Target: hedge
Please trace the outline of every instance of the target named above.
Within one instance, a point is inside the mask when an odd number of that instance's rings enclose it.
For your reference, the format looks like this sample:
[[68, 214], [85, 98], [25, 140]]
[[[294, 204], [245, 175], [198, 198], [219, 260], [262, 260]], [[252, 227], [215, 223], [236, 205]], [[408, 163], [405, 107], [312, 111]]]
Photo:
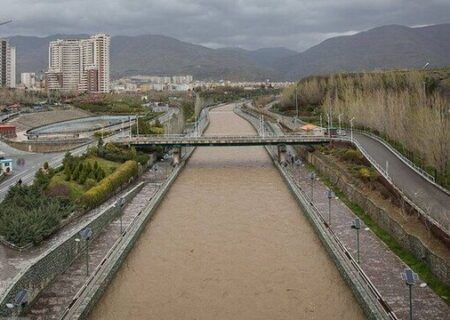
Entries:
[[123, 185], [138, 174], [138, 166], [137, 162], [133, 160], [129, 160], [124, 163], [117, 168], [113, 173], [105, 178], [99, 182], [99, 184], [93, 187], [83, 194], [80, 200], [82, 205], [88, 208], [94, 208], [102, 203], [111, 196], [111, 194], [115, 192]]

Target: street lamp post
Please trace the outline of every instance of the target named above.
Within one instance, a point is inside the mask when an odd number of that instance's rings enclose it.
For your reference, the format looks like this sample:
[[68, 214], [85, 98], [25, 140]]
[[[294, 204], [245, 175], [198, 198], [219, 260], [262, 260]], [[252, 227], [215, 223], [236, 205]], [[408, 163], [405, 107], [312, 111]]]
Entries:
[[359, 265], [360, 263], [360, 249], [359, 234], [361, 227], [361, 223], [359, 218], [356, 218], [353, 222], [351, 228], [356, 230], [357, 246], [357, 261]]
[[350, 120], [351, 132], [351, 140], [353, 143], [353, 122], [355, 118], [356, 117], [352, 117]]
[[333, 191], [329, 190], [327, 191], [328, 205], [328, 224], [330, 228], [331, 226], [331, 199], [335, 197], [335, 195]]
[[309, 178], [311, 182], [311, 202], [313, 202], [314, 190], [314, 181], [316, 177], [316, 174], [313, 172], [312, 171], [309, 175]]
[[409, 315], [409, 319], [412, 320], [413, 318], [413, 314], [412, 295], [412, 286], [416, 283], [418, 279], [418, 275], [415, 273], [410, 269], [406, 268], [402, 274], [401, 272], [402, 279], [404, 280], [406, 284], [409, 288]]
[[90, 227], [86, 227], [86, 228], [80, 231], [79, 233], [82, 239], [84, 239], [86, 243], [86, 275], [89, 276], [89, 240], [91, 239], [92, 235], [92, 230]]
[[122, 211], [125, 205], [125, 198], [121, 197], [120, 197], [117, 203], [119, 210], [119, 214], [120, 230], [120, 234], [123, 234], [123, 226], [122, 215]]
[[342, 134], [341, 123], [341, 116], [344, 114], [340, 114], [338, 115], [339, 129], [339, 134]]

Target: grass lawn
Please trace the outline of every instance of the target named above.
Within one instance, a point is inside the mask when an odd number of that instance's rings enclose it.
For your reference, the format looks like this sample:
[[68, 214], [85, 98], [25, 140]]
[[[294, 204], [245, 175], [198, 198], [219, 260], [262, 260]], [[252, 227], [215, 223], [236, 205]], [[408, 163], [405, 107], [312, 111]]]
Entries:
[[107, 176], [108, 175], [112, 173], [116, 168], [120, 166], [120, 163], [115, 162], [111, 161], [98, 157], [92, 156], [85, 160], [84, 163], [90, 163], [93, 167], [96, 160], [98, 164], [105, 172]]
[[70, 198], [71, 200], [75, 200], [82, 196], [86, 190], [85, 190], [84, 186], [83, 186], [79, 184], [75, 181], [67, 181], [65, 180], [65, 176], [63, 172], [61, 172], [52, 177], [52, 178], [48, 186], [48, 190], [49, 189], [53, 188], [58, 185], [62, 185], [67, 186], [70, 190]]
[[[77, 181], [71, 180], [66, 182], [65, 175], [63, 171], [54, 175], [51, 180], [48, 186], [48, 189], [51, 189], [59, 185], [63, 185], [69, 188], [70, 192], [70, 197], [72, 200], [76, 200], [80, 198], [89, 188], [87, 186], [79, 184]], [[90, 163], [93, 168], [95, 162], [97, 161], [98, 165], [102, 168], [107, 176], [116, 170], [116, 168], [120, 166], [120, 163], [118, 163], [93, 156], [94, 157], [90, 157], [83, 161], [84, 164]]]

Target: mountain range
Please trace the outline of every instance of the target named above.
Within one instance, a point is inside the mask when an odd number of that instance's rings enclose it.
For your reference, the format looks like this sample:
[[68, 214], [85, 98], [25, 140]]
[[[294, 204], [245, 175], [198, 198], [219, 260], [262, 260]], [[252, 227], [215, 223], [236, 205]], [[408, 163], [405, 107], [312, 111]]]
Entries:
[[[246, 50], [239, 48], [224, 48], [214, 49], [181, 41], [170, 37], [159, 35], [125, 36], [113, 36], [111, 42], [111, 73], [113, 78], [131, 75], [162, 75], [191, 74], [197, 79], [256, 80], [295, 80], [309, 75], [345, 71], [365, 71], [377, 69], [408, 68], [419, 68], [429, 62], [431, 67], [450, 66], [450, 23], [430, 26], [414, 28], [396, 25], [383, 26], [349, 36], [342, 36], [331, 38], [301, 53], [285, 48], [266, 48], [255, 50]], [[88, 35], [55, 35], [47, 37], [17, 36], [9, 37], [11, 44], [17, 47], [17, 72], [39, 72], [46, 69], [48, 64], [48, 42], [56, 39], [75, 38], [84, 38]]]

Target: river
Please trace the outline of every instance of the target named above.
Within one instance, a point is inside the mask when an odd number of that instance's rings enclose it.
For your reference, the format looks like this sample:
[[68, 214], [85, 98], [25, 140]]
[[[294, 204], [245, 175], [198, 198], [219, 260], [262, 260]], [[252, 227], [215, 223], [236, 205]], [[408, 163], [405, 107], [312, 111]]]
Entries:
[[[213, 148], [198, 148], [162, 203], [91, 315], [91, 319], [259, 319], [364, 319], [362, 311], [305, 217], [265, 151], [262, 147], [219, 147]], [[213, 110], [210, 114], [211, 122], [206, 134], [255, 134], [254, 129], [245, 121], [232, 112], [232, 105]]]

